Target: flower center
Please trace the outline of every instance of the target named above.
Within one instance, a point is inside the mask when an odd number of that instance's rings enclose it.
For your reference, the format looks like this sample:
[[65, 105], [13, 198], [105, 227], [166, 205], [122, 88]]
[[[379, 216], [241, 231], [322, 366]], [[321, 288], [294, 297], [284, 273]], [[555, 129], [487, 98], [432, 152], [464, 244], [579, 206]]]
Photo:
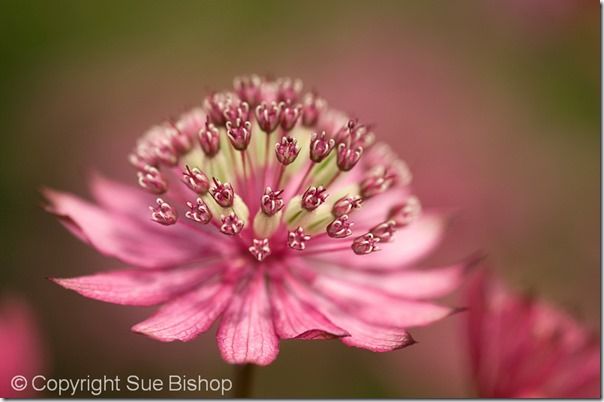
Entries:
[[303, 94], [301, 81], [288, 79], [267, 80], [254, 75], [235, 79], [234, 91], [216, 92], [205, 98], [202, 105], [172, 120], [151, 128], [138, 142], [129, 162], [138, 170], [138, 182], [143, 189], [159, 197], [155, 206], [150, 207], [152, 220], [164, 226], [174, 225], [184, 216], [183, 222], [203, 234], [228, 243], [260, 262], [270, 257], [308, 255], [346, 249], [358, 255], [365, 255], [379, 250], [379, 244], [390, 241], [398, 229], [409, 224], [420, 214], [421, 206], [415, 197], [403, 198], [407, 192], [401, 192], [401, 201], [379, 215], [362, 211], [367, 200], [379, 198], [384, 193], [406, 187], [411, 179], [405, 164], [394, 155], [385, 144], [376, 143], [372, 128], [331, 109], [315, 92]]

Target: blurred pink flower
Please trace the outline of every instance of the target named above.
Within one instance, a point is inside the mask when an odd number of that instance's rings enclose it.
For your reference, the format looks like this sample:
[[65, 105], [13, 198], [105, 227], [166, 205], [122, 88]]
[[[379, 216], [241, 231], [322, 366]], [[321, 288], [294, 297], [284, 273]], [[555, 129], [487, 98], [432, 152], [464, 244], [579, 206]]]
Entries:
[[129, 158], [136, 170], [142, 191], [95, 176], [91, 188], [96, 202], [90, 203], [72, 195], [46, 189], [49, 208], [71, 232], [106, 255], [116, 257], [133, 268], [69, 279], [53, 279], [57, 284], [91, 298], [124, 305], [162, 305], [156, 314], [131, 329], [161, 341], [190, 341], [221, 318], [216, 338], [223, 358], [230, 363], [270, 364], [277, 356], [279, 339], [319, 339], [340, 338], [344, 344], [379, 352], [395, 350], [415, 343], [407, 328], [426, 325], [457, 311], [430, 301], [457, 287], [467, 263], [426, 270], [410, 269], [440, 243], [445, 219], [436, 211], [423, 211], [410, 189], [411, 173], [384, 143], [376, 143], [372, 129], [328, 107], [316, 93], [303, 94], [301, 81], [288, 79], [268, 80], [253, 76], [236, 79], [233, 91], [210, 94], [201, 106], [147, 131]]
[[530, 297], [513, 293], [496, 280], [490, 278], [488, 273], [482, 271], [471, 283], [468, 292], [469, 313], [468, 318], [468, 336], [472, 373], [480, 397], [499, 398], [578, 398], [585, 397], [598, 398], [600, 394], [600, 351], [599, 338], [564, 313], [548, 304]]
[[30, 308], [24, 301], [14, 298], [5, 298], [0, 303], [0, 398], [23, 398], [35, 396], [35, 392], [28, 386], [22, 391], [16, 391], [11, 385], [11, 380], [16, 376], [22, 376], [29, 380], [36, 375], [40, 374], [44, 367], [44, 362], [38, 329], [36, 325], [34, 316]]

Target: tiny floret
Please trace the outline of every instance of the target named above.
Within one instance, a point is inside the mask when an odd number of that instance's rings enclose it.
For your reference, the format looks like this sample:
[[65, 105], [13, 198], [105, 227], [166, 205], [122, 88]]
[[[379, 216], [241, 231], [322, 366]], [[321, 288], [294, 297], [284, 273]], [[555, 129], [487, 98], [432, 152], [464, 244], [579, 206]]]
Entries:
[[306, 242], [310, 240], [312, 236], [304, 234], [304, 230], [302, 227], [298, 227], [295, 231], [289, 231], [288, 236], [288, 246], [292, 249], [302, 251], [306, 248]]
[[219, 152], [220, 148], [220, 135], [219, 131], [215, 125], [208, 120], [205, 125], [205, 127], [200, 130], [198, 136], [200, 145], [202, 150], [208, 158], [212, 158]]
[[142, 172], [138, 172], [138, 182], [141, 187], [150, 192], [154, 194], [162, 194], [166, 192], [168, 187], [168, 184], [166, 180], [162, 175], [158, 169], [152, 166], [146, 166]]
[[225, 234], [230, 235], [236, 235], [240, 233], [245, 223], [240, 219], [237, 216], [233, 211], [228, 216], [221, 215], [221, 220], [222, 224], [220, 227], [220, 231]]
[[173, 207], [164, 201], [160, 197], [156, 201], [156, 206], [150, 206], [149, 208], [152, 213], [151, 217], [153, 221], [165, 226], [174, 225], [177, 221], [177, 216], [176, 212]]
[[351, 247], [355, 254], [360, 255], [364, 255], [369, 254], [376, 251], [380, 251], [376, 244], [380, 242], [380, 239], [376, 237], [371, 233], [367, 233], [363, 235], [356, 238], [353, 243]]
[[282, 195], [283, 191], [284, 190], [274, 191], [270, 187], [266, 187], [263, 195], [261, 201], [261, 206], [262, 210], [266, 215], [271, 216], [275, 214], [279, 211], [284, 207], [284, 203]]
[[279, 124], [281, 119], [281, 106], [275, 102], [269, 103], [264, 103], [257, 106], [256, 111], [256, 116], [258, 123], [260, 127], [265, 133], [270, 134], [275, 131]]
[[195, 203], [187, 202], [186, 204], [189, 210], [185, 213], [185, 217], [199, 223], [205, 224], [209, 223], [212, 218], [211, 212], [205, 203], [201, 198], [197, 198]]
[[253, 245], [249, 247], [249, 252], [261, 263], [265, 258], [271, 254], [271, 252], [268, 239], [261, 239], [263, 240], [253, 239]]
[[214, 185], [210, 188], [210, 192], [215, 201], [223, 208], [227, 208], [233, 206], [234, 198], [234, 192], [232, 187], [230, 183], [224, 183], [220, 182], [217, 178], [213, 178]]
[[327, 232], [330, 237], [335, 238], [345, 238], [353, 234], [351, 228], [353, 223], [349, 221], [348, 215], [341, 215], [330, 223], [327, 227]]
[[313, 162], [318, 163], [323, 161], [331, 152], [335, 145], [335, 139], [328, 139], [325, 131], [321, 131], [321, 134], [313, 133], [311, 138], [310, 145], [310, 158]]
[[289, 165], [295, 160], [299, 153], [300, 149], [297, 144], [297, 139], [290, 137], [283, 137], [280, 142], [276, 146], [276, 155], [279, 162], [284, 165]]
[[370, 230], [370, 233], [382, 243], [389, 242], [392, 238], [396, 229], [396, 223], [392, 219], [388, 221], [377, 225]]
[[328, 195], [325, 188], [322, 186], [315, 187], [311, 186], [305, 192], [302, 197], [302, 208], [308, 211], [312, 211], [319, 207], [320, 205], [324, 203]]
[[333, 204], [332, 212], [333, 216], [338, 217], [350, 214], [353, 210], [361, 207], [362, 203], [362, 198], [358, 196], [347, 196], [341, 198]]
[[183, 181], [188, 188], [195, 193], [202, 195], [208, 192], [210, 186], [208, 177], [201, 171], [197, 168], [191, 168], [187, 165], [183, 174]]

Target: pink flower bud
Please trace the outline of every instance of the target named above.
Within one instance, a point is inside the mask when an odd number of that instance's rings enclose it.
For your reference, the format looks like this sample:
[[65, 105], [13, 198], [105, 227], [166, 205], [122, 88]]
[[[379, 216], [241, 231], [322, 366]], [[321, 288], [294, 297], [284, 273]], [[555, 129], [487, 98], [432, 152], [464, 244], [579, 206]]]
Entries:
[[295, 160], [299, 153], [300, 149], [297, 145], [297, 140], [291, 137], [283, 137], [280, 142], [276, 144], [275, 150], [276, 152], [276, 156], [279, 162], [284, 165], [289, 165]]
[[236, 235], [240, 233], [244, 225], [244, 222], [236, 216], [235, 212], [231, 212], [228, 216], [221, 215], [221, 221], [222, 223], [220, 227], [221, 232], [227, 235]]
[[253, 245], [248, 248], [249, 252], [260, 262], [264, 260], [268, 256], [272, 253], [269, 244], [269, 240], [267, 239], [257, 240], [259, 239], [253, 239]]
[[326, 104], [323, 99], [318, 97], [316, 93], [310, 92], [305, 95], [303, 100], [302, 115], [302, 124], [306, 127], [311, 127], [315, 125], [319, 119], [320, 114], [325, 108]]
[[281, 116], [281, 128], [287, 132], [291, 130], [296, 124], [301, 114], [301, 106], [298, 105], [294, 106], [288, 104], [284, 104], [281, 108], [282, 109]]
[[374, 237], [374, 235], [370, 233], [367, 233], [363, 235], [356, 238], [352, 243], [351, 247], [355, 254], [360, 255], [364, 255], [369, 254], [376, 251], [379, 251], [379, 249], [376, 245], [380, 242], [379, 238]]
[[206, 156], [210, 158], [214, 157], [218, 153], [220, 149], [220, 140], [219, 131], [217, 127], [208, 120], [205, 125], [205, 128], [202, 128], [198, 134], [198, 138], [202, 149]]
[[283, 190], [276, 191], [272, 191], [271, 187], [267, 187], [264, 192], [264, 194], [261, 199], [261, 209], [266, 215], [271, 216], [275, 214], [279, 211], [284, 207], [284, 202], [282, 196]]
[[372, 171], [369, 176], [362, 180], [360, 185], [361, 191], [362, 198], [370, 198], [382, 193], [391, 188], [395, 181], [396, 176], [392, 170], [379, 166], [371, 170]]
[[249, 104], [246, 102], [240, 102], [229, 102], [225, 107], [223, 112], [225, 119], [225, 124], [229, 122], [235, 122], [239, 119], [243, 121], [249, 120]]
[[229, 93], [213, 93], [205, 98], [203, 104], [205, 110], [207, 114], [209, 119], [214, 125], [219, 126], [224, 126], [226, 122], [226, 119], [224, 115], [224, 111], [228, 103], [234, 98], [233, 94]]
[[380, 224], [374, 227], [370, 231], [370, 233], [377, 238], [383, 243], [391, 240], [396, 229], [395, 223], [392, 219], [388, 221]]
[[348, 215], [342, 215], [334, 220], [327, 226], [326, 230], [328, 235], [333, 238], [346, 238], [352, 234], [351, 226], [352, 228], [353, 223], [349, 221]]
[[347, 196], [342, 198], [341, 198], [334, 204], [332, 209], [332, 213], [335, 217], [339, 217], [343, 215], [347, 215], [351, 213], [353, 209], [361, 208], [362, 203], [362, 199], [358, 196]]
[[302, 81], [298, 79], [284, 78], [280, 78], [277, 83], [278, 87], [277, 97], [278, 101], [285, 102], [294, 103], [299, 99], [303, 86]]
[[280, 122], [281, 118], [281, 107], [277, 103], [273, 102], [269, 104], [264, 102], [257, 106], [256, 111], [256, 118], [260, 127], [265, 133], [270, 134], [275, 131]]
[[232, 187], [230, 183], [225, 182], [224, 184], [217, 179], [213, 177], [214, 185], [210, 188], [210, 192], [212, 196], [217, 203], [224, 208], [228, 208], [232, 206], [234, 201], [234, 192]]
[[246, 102], [253, 107], [257, 105], [260, 101], [260, 89], [262, 82], [261, 78], [256, 75], [252, 75], [248, 76], [242, 76], [234, 78], [234, 87], [236, 92], [240, 99]]
[[183, 173], [183, 181], [187, 187], [197, 194], [206, 194], [210, 186], [208, 177], [201, 171], [197, 168], [191, 169], [187, 164], [186, 169]]
[[141, 187], [150, 192], [154, 194], [162, 194], [166, 192], [168, 187], [168, 183], [163, 177], [158, 169], [154, 167], [147, 165], [142, 172], [140, 170], [138, 173], [138, 182]]
[[353, 149], [349, 147], [342, 143], [339, 143], [337, 150], [337, 164], [338, 168], [342, 171], [348, 171], [352, 169], [358, 162], [363, 152], [363, 147], [358, 147]]
[[393, 220], [397, 228], [401, 228], [407, 226], [418, 218], [421, 213], [421, 205], [418, 199], [412, 196], [405, 201], [405, 203], [396, 206], [391, 209], [388, 215], [388, 219]]
[[248, 148], [251, 138], [251, 122], [238, 119], [234, 121], [236, 122], [228, 121], [226, 122], [227, 134], [230, 141], [233, 147], [237, 150], [242, 151]]
[[328, 139], [325, 131], [323, 131], [319, 134], [315, 133], [312, 134], [310, 145], [310, 158], [313, 162], [318, 163], [324, 160], [329, 154], [334, 147], [335, 143], [335, 139]]
[[156, 207], [150, 206], [149, 208], [152, 213], [152, 220], [162, 225], [167, 226], [175, 224], [177, 220], [177, 215], [175, 209], [171, 207], [168, 203], [164, 202], [160, 197], [156, 201]]
[[187, 202], [186, 204], [189, 209], [185, 214], [186, 218], [187, 218], [199, 223], [205, 224], [209, 223], [212, 218], [211, 212], [205, 203], [201, 198], [197, 198], [195, 203]]
[[324, 203], [328, 195], [325, 188], [321, 186], [317, 187], [310, 186], [305, 192], [302, 197], [302, 207], [308, 211], [312, 211], [319, 207], [323, 203]]
[[304, 234], [304, 231], [302, 227], [298, 227], [295, 231], [288, 231], [288, 246], [293, 249], [300, 251], [304, 250], [306, 246], [306, 242], [310, 240], [312, 236]]

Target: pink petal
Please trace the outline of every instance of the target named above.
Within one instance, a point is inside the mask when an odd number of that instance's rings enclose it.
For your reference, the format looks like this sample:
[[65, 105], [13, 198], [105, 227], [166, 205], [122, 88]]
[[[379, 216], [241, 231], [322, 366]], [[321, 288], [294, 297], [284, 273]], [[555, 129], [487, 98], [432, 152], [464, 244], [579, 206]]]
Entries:
[[146, 213], [144, 205], [152, 205], [157, 197], [137, 187], [126, 185], [110, 179], [98, 173], [94, 172], [91, 176], [90, 181], [90, 190], [92, 195], [99, 205], [105, 209], [111, 210], [122, 213], [135, 214]]
[[86, 297], [107, 302], [126, 305], [147, 306], [162, 303], [194, 287], [216, 273], [216, 267], [196, 267], [167, 270], [139, 270], [129, 269], [73, 278], [51, 278], [52, 281], [66, 288], [74, 291]]
[[[174, 266], [215, 255], [214, 249], [201, 242], [202, 236], [197, 236], [189, 229], [179, 224], [168, 227], [157, 225], [139, 216], [134, 218], [129, 215], [123, 215], [94, 205], [75, 196], [46, 189], [44, 193], [50, 203], [48, 210], [58, 216], [65, 225], [79, 238], [91, 244], [102, 253], [119, 259], [130, 265], [148, 268], [158, 268]], [[141, 210], [145, 213], [146, 205], [141, 205]]]
[[444, 233], [445, 225], [445, 218], [439, 214], [425, 213], [418, 220], [407, 227], [396, 232], [392, 241], [379, 245], [380, 251], [360, 256], [355, 254], [350, 250], [346, 250], [322, 254], [315, 259], [326, 261], [338, 265], [350, 267], [357, 269], [384, 270], [404, 268], [425, 257], [438, 246]]
[[162, 306], [157, 313], [148, 319], [132, 327], [133, 331], [143, 334], [160, 341], [169, 342], [177, 340], [185, 342], [191, 340], [208, 329], [224, 310], [233, 294], [234, 282], [222, 280], [217, 278]]
[[544, 302], [510, 291], [483, 270], [470, 284], [467, 295], [469, 304], [468, 325], [469, 344], [473, 374], [480, 395], [486, 397], [562, 397], [599, 396], [600, 350], [598, 340], [592, 338], [591, 333], [566, 314]]
[[251, 363], [264, 366], [270, 364], [277, 356], [279, 350], [278, 345], [278, 340], [271, 317], [271, 309], [264, 278], [263, 272], [259, 269], [245, 286], [234, 294], [232, 300], [224, 314], [217, 335], [218, 344], [222, 357], [228, 362], [234, 364]]
[[272, 280], [269, 289], [273, 311], [273, 320], [277, 335], [282, 339], [328, 339], [350, 335], [346, 331], [336, 326], [310, 305], [300, 300], [278, 280]]
[[362, 285], [349, 283], [325, 276], [317, 276], [311, 286], [332, 300], [341, 307], [367, 322], [382, 325], [405, 328], [427, 325], [448, 316], [458, 310], [427, 302], [401, 299], [383, 293]]
[[334, 303], [322, 295], [310, 289], [291, 276], [287, 274], [286, 279], [287, 286], [294, 291], [297, 297], [309, 304], [314, 306], [332, 322], [345, 330], [351, 335], [340, 339], [347, 345], [361, 348], [376, 352], [386, 352], [402, 348], [414, 344], [415, 342], [409, 333], [404, 329], [369, 323], [349, 312], [344, 310]]
[[308, 268], [312, 269], [317, 275], [324, 275], [336, 279], [354, 284], [366, 286], [392, 296], [408, 299], [425, 299], [442, 297], [448, 294], [460, 285], [466, 271], [475, 261], [469, 260], [466, 262], [439, 268], [416, 270], [376, 271], [351, 270], [346, 267], [329, 264], [308, 264]]

